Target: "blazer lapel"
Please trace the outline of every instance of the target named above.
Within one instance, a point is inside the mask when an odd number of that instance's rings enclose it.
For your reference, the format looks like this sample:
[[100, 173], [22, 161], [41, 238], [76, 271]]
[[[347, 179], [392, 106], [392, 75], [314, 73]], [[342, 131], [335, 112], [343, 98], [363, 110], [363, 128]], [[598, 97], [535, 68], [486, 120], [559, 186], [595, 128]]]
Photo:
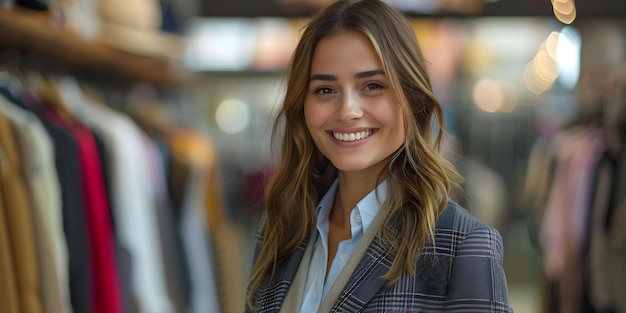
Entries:
[[268, 282], [263, 284], [259, 289], [257, 293], [257, 306], [264, 309], [258, 311], [259, 313], [266, 312], [278, 313], [285, 299], [287, 293], [295, 276], [302, 259], [310, 238], [306, 238], [294, 252], [286, 259], [279, 263], [273, 276]]
[[[385, 282], [380, 278], [390, 270], [394, 258], [388, 253], [389, 243], [385, 241], [379, 236], [375, 236], [367, 250], [346, 284], [330, 311], [335, 313], [344, 312], [361, 312], [372, 299], [384, 286]], [[438, 291], [445, 290], [447, 281], [439, 283], [430, 279], [428, 273], [432, 273], [442, 267], [449, 272], [449, 263], [442, 262], [433, 262], [433, 259], [427, 256], [440, 255], [442, 258], [449, 253], [451, 247], [446, 246], [450, 244], [449, 235], [444, 234], [450, 232], [456, 220], [456, 215], [453, 210], [447, 209], [439, 216], [435, 229], [435, 243], [431, 242], [426, 243], [422, 255], [415, 268], [416, 275], [428, 282], [429, 288], [436, 288], [428, 291]], [[446, 276], [441, 273], [441, 277]], [[400, 236], [399, 232], [395, 235]]]
[[330, 312], [360, 312], [378, 291], [383, 287], [384, 282], [380, 277], [387, 273], [391, 266], [392, 260], [387, 251], [388, 245], [384, 244], [379, 236], [376, 236], [368, 248], [365, 254], [357, 266]]

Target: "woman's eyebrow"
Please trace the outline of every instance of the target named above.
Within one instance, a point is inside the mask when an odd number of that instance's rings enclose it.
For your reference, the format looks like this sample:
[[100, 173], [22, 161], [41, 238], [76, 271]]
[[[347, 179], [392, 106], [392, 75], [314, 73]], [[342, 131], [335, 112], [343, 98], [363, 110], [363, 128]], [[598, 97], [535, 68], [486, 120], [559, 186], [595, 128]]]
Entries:
[[[359, 79], [366, 78], [378, 75], [385, 75], [385, 72], [381, 70], [377, 69], [373, 70], [361, 72], [354, 74], [354, 79]], [[335, 75], [327, 74], [315, 74], [310, 77], [309, 82], [316, 80], [327, 81], [337, 81], [338, 79], [339, 78]]]
[[315, 74], [310, 77], [309, 82], [316, 80], [327, 81], [337, 81], [338, 79], [339, 78], [335, 75], [325, 74]]
[[377, 69], [375, 70], [367, 71], [356, 73], [354, 76], [355, 79], [359, 79], [366, 78], [378, 75], [385, 75], [385, 72], [381, 70]]

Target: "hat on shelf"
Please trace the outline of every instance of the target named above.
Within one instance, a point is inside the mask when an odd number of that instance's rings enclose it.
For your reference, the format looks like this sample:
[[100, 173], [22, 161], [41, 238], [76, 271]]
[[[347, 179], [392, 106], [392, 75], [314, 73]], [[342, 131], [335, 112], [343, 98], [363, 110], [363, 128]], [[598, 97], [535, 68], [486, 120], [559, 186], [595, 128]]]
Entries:
[[185, 43], [182, 37], [176, 34], [162, 31], [161, 27], [163, 19], [160, 5], [157, 0], [100, 0], [98, 6], [101, 23], [100, 30], [101, 38], [106, 42], [117, 48], [128, 52], [150, 57], [180, 60], [183, 54]]

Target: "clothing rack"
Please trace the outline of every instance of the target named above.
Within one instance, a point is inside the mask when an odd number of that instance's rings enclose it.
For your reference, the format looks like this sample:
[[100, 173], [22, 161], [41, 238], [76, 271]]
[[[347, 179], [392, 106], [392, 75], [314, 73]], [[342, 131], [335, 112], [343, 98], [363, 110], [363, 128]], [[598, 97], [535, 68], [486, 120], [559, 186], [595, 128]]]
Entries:
[[[58, 87], [59, 99], [39, 93], [38, 89], [19, 91], [19, 81], [13, 89], [9, 72], [0, 72], [4, 76], [0, 81], [0, 170], [0, 217], [9, 217], [0, 220], [0, 286], [12, 292], [0, 294], [0, 312], [20, 312], [19, 307], [35, 312], [66, 312], [70, 305], [77, 312], [165, 312], [188, 313], [216, 312], [242, 312], [244, 292], [240, 245], [242, 241], [240, 231], [226, 219], [221, 192], [217, 153], [209, 138], [196, 130], [165, 121], [155, 103], [126, 106], [128, 112], [121, 112], [88, 96], [71, 76], [47, 83]], [[39, 193], [44, 192], [61, 202], [40, 200]], [[88, 158], [78, 147], [88, 147], [91, 151]], [[40, 183], [45, 172], [47, 179], [58, 183]], [[48, 142], [47, 149], [35, 145], [40, 141]], [[9, 192], [16, 186], [22, 186], [20, 192]], [[76, 228], [83, 228], [82, 235], [77, 235]], [[100, 255], [96, 257], [91, 249], [98, 249]], [[51, 189], [60, 183], [64, 188]], [[85, 228], [99, 234], [86, 233]], [[37, 291], [39, 284], [42, 290], [41, 296]], [[89, 160], [91, 167], [82, 166]], [[16, 216], [28, 213], [33, 216]], [[67, 244], [68, 249], [58, 248]]]
[[[136, 263], [135, 272], [141, 270], [139, 259], [132, 260], [129, 250], [143, 249], [149, 244], [157, 250], [162, 247], [167, 295], [160, 300], [170, 303], [171, 312], [190, 313], [212, 312], [231, 313], [242, 311], [245, 287], [239, 246], [242, 241], [240, 230], [227, 220], [222, 201], [217, 152], [207, 135], [175, 123], [164, 125], [161, 117], [169, 115], [177, 106], [161, 98], [163, 94], [172, 95], [175, 101], [180, 92], [195, 83], [194, 75], [185, 69], [180, 59], [155, 57], [122, 50], [103, 40], [84, 40], [73, 31], [54, 25], [54, 16], [48, 12], [33, 11], [15, 7], [10, 9], [0, 7], [0, 75], [9, 73], [25, 83], [23, 87], [49, 110], [77, 121], [83, 133], [93, 133], [103, 151], [101, 163], [105, 183], [117, 175], [105, 176], [117, 162], [106, 162], [107, 151], [116, 149], [103, 144], [101, 136], [109, 131], [107, 124], [94, 131], [88, 121], [98, 124], [98, 118], [87, 112], [106, 111], [117, 119], [136, 124], [141, 132], [156, 138], [154, 145], [169, 151], [169, 163], [163, 175], [169, 179], [171, 202], [166, 201], [156, 209], [158, 228], [162, 233], [151, 239], [159, 241], [159, 245], [146, 241], [139, 245], [128, 241], [115, 243], [115, 258], [120, 271], [115, 277], [120, 280], [123, 307], [124, 312], [155, 312], [158, 298], [146, 294], [148, 288], [131, 288], [136, 282], [128, 273], [130, 261]], [[61, 282], [62, 289], [45, 288], [53, 293], [61, 291], [61, 295], [48, 294], [45, 300], [35, 293], [4, 294], [2, 299], [17, 299], [18, 304], [53, 303], [57, 311], [46, 307], [45, 312], [64, 312], [63, 307], [92, 305], [90, 310], [78, 310], [73, 312], [110, 312], [94, 303], [90, 288], [82, 288], [74, 284], [70, 291], [73, 300], [68, 304], [66, 285]], [[65, 107], [68, 103], [59, 105], [31, 85], [29, 72], [47, 81], [74, 79], [83, 94], [77, 108]], [[29, 277], [18, 277], [22, 282], [43, 280], [50, 282], [64, 274], [55, 275], [50, 271], [24, 272]], [[156, 93], [132, 104], [128, 93], [146, 86]], [[35, 248], [28, 257], [30, 270], [53, 263], [37, 263], [36, 256], [45, 252]], [[79, 276], [88, 272], [88, 266], [82, 270], [73, 265], [74, 282], [87, 282]], [[125, 210], [112, 211], [112, 221], [119, 220]], [[7, 163], [0, 152], [0, 169], [5, 169]], [[90, 87], [103, 99], [86, 94]], [[138, 206], [118, 204], [117, 208], [134, 209]], [[61, 147], [56, 148], [65, 156], [72, 155]], [[132, 307], [142, 302], [152, 307]], [[73, 250], [73, 257], [87, 256]], [[70, 192], [82, 193], [79, 185]], [[0, 126], [10, 127], [8, 119], [2, 119], [5, 123]], [[20, 299], [20, 295], [33, 296], [29, 299]], [[120, 224], [113, 224], [114, 231], [119, 230]], [[15, 232], [30, 232], [25, 227]], [[1, 275], [0, 284], [5, 282], [5, 275]], [[138, 302], [134, 292], [141, 292]], [[40, 312], [41, 306], [29, 312]], [[108, 191], [109, 202], [115, 203]], [[0, 251], [13, 248], [0, 246]], [[107, 295], [95, 294], [102, 300]], [[178, 210], [167, 210], [168, 205]], [[152, 183], [156, 180], [143, 177]], [[25, 130], [10, 126], [20, 132]], [[0, 253], [7, 257], [14, 254]], [[93, 105], [81, 106], [81, 102]], [[34, 238], [26, 238], [32, 244]], [[9, 308], [6, 312], [18, 312]], [[60, 175], [69, 174], [59, 170]], [[155, 277], [146, 274], [143, 278]], [[18, 104], [23, 99], [15, 99]], [[70, 236], [73, 241], [78, 236]]]
[[626, 232], [622, 231], [626, 226], [626, 130], [626, 71], [622, 68], [606, 85], [605, 95], [601, 113], [582, 118], [564, 127], [555, 134], [538, 138], [531, 154], [526, 185], [526, 198], [533, 202], [533, 219], [529, 225], [536, 231], [531, 231], [543, 260], [542, 312], [594, 313], [605, 312], [626, 312], [626, 303], [623, 296], [626, 291], [626, 273], [622, 270], [626, 264]]

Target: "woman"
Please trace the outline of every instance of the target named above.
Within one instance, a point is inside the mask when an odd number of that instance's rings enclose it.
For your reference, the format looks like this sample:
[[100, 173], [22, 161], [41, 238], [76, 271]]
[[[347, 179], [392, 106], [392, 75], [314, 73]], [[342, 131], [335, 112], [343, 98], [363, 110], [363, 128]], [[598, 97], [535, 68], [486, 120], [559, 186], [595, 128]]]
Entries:
[[441, 128], [433, 129], [433, 121], [443, 124], [442, 108], [434, 96], [415, 34], [403, 15], [378, 0], [335, 1], [308, 24], [295, 51], [289, 68], [286, 97], [275, 124], [274, 134], [282, 132], [281, 158], [277, 172], [268, 190], [265, 216], [259, 230], [247, 301], [247, 312], [416, 312], [459, 311], [510, 312], [502, 263], [502, 241], [497, 231], [483, 224], [448, 198], [453, 186], [458, 186], [460, 177], [455, 170], [438, 152], [445, 133]]

